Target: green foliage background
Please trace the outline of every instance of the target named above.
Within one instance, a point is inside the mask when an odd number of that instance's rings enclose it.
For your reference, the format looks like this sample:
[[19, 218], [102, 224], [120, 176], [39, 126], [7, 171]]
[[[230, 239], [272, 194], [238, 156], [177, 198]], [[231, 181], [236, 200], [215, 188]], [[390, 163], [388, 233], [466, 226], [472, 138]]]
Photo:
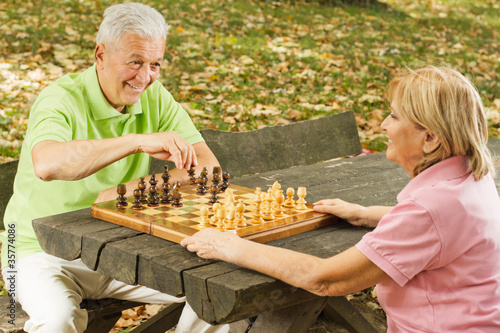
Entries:
[[[450, 0], [406, 0], [358, 1], [354, 4], [340, 1], [321, 1], [164, 0], [160, 1], [142, 1], [158, 9], [171, 25], [160, 80], [174, 96], [190, 113], [198, 126], [234, 131], [242, 131], [319, 117], [349, 109], [356, 111], [360, 134], [366, 148], [384, 151], [383, 137], [378, 126], [388, 111], [383, 93], [389, 81], [405, 66], [449, 65], [470, 76], [479, 89], [487, 110], [492, 137], [500, 134], [500, 10], [498, 1]], [[26, 2], [7, 0], [0, 4], [0, 68], [0, 154], [4, 160], [17, 157], [26, 129], [30, 105], [41, 89], [65, 73], [80, 71], [92, 65], [95, 37], [103, 12], [113, 1], [44, 0]]]

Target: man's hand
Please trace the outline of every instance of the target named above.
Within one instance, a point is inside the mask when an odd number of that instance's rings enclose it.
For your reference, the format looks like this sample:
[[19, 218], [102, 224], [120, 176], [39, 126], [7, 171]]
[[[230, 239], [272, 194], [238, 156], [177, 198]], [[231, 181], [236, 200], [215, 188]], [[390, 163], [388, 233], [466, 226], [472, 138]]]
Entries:
[[176, 168], [181, 169], [189, 169], [192, 165], [196, 166], [198, 163], [195, 150], [191, 144], [190, 144], [176, 132], [163, 132], [161, 133], [155, 133], [139, 135], [139, 151], [146, 153], [156, 158], [164, 160], [169, 160], [175, 163]]

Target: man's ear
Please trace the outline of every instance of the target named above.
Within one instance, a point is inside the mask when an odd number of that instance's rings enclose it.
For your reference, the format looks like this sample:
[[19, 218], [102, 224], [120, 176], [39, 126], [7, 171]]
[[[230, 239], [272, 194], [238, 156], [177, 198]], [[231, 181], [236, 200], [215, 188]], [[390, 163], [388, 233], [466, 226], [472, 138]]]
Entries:
[[429, 131], [426, 131], [426, 134], [423, 149], [425, 154], [428, 154], [436, 150], [440, 145], [440, 141], [438, 137], [433, 133]]
[[94, 51], [94, 56], [96, 61], [96, 65], [101, 71], [104, 67], [104, 58], [107, 52], [107, 51], [104, 45], [102, 44], [97, 44]]

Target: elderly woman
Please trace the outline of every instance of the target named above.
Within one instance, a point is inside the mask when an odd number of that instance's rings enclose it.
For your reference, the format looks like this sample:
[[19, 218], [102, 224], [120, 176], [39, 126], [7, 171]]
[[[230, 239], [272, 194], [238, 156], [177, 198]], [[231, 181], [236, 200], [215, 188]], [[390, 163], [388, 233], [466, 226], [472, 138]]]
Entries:
[[365, 207], [335, 199], [316, 202], [314, 210], [335, 214], [353, 224], [376, 227], [355, 246], [336, 256], [325, 259], [244, 240], [233, 234], [207, 229], [183, 241], [182, 246], [204, 258], [224, 260], [259, 271], [319, 295], [345, 295], [377, 284], [379, 300], [387, 314], [389, 332], [500, 332], [500, 200], [493, 180], [494, 168], [487, 146], [487, 123], [479, 94], [469, 80], [455, 70], [431, 67], [413, 71], [392, 81], [388, 91], [391, 113], [381, 125], [387, 136], [387, 157], [405, 169], [412, 179], [397, 197], [399, 203], [394, 207]]

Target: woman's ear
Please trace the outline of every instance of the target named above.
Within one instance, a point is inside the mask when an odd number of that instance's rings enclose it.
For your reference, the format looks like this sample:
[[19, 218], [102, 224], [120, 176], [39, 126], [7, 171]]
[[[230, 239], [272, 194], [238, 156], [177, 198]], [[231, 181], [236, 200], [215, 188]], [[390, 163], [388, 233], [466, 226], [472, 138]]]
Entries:
[[429, 131], [426, 131], [426, 135], [423, 149], [425, 154], [428, 154], [436, 150], [440, 145], [440, 141], [438, 137], [433, 133]]

